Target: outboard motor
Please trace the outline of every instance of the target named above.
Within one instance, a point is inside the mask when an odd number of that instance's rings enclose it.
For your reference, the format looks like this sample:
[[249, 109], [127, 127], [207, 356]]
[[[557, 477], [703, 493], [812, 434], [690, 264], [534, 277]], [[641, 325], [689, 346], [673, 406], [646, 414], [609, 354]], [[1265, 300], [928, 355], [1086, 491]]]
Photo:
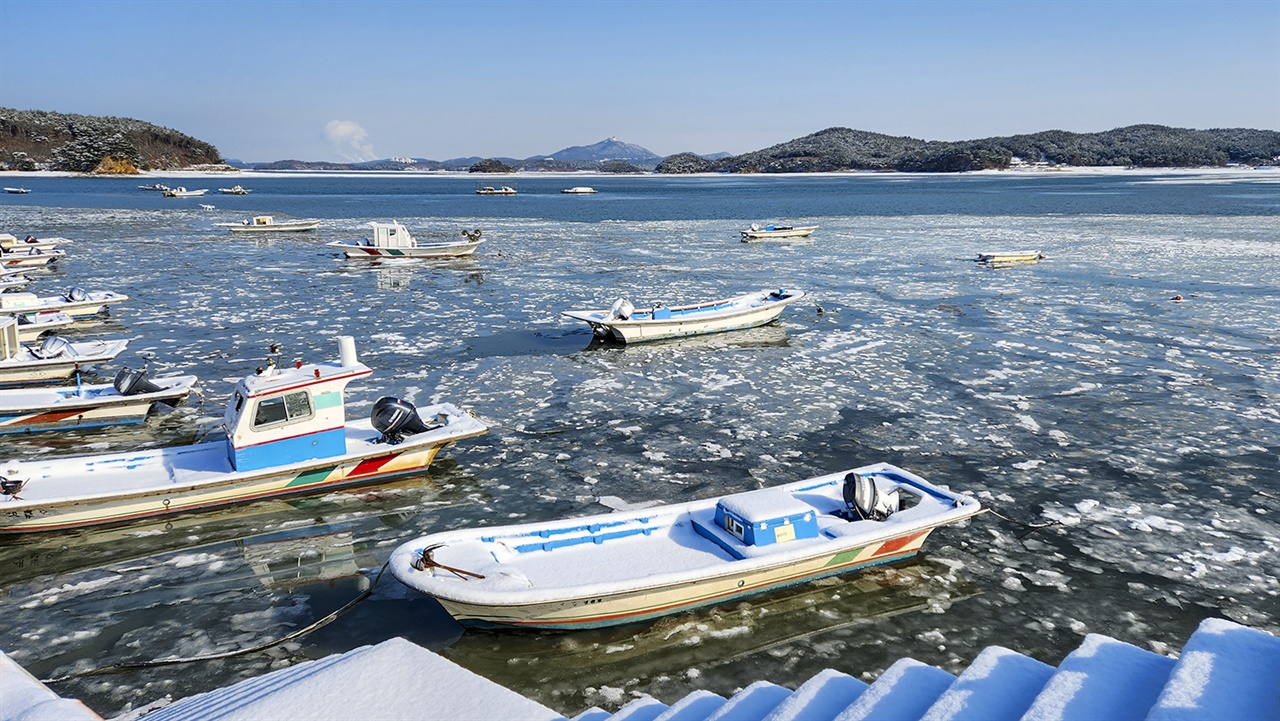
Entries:
[[629, 300], [623, 299], [618, 299], [612, 306], [610, 312], [610, 319], [629, 320], [634, 310], [634, 306]]
[[82, 288], [77, 286], [69, 288], [64, 297], [68, 302], [78, 302], [88, 300], [90, 294]]
[[412, 403], [393, 397], [382, 397], [374, 403], [371, 413], [371, 420], [373, 427], [382, 434], [378, 441], [394, 445], [399, 444], [405, 436], [429, 431], [441, 426], [425, 424], [417, 413], [417, 409]]
[[39, 347], [33, 347], [29, 350], [36, 358], [44, 360], [56, 358], [65, 355], [72, 358], [75, 354], [74, 349], [68, 341], [58, 336], [50, 336], [43, 339]]
[[0, 476], [0, 493], [16, 498], [21, 489], [25, 485], [25, 481]]
[[847, 507], [846, 513], [851, 520], [863, 520], [884, 521], [895, 511], [893, 498], [881, 498], [874, 479], [867, 475], [851, 472], [844, 477], [843, 497]]
[[120, 370], [116, 375], [113, 382], [115, 388], [123, 397], [145, 393], [155, 393], [165, 389], [151, 382], [146, 379], [147, 369], [135, 370], [125, 367]]

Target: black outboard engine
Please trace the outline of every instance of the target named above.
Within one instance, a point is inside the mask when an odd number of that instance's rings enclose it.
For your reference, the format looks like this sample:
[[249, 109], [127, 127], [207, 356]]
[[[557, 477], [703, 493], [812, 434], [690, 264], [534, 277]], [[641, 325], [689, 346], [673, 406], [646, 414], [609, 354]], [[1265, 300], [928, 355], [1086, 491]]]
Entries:
[[393, 397], [382, 397], [374, 403], [371, 413], [372, 426], [382, 434], [378, 442], [385, 442], [392, 445], [399, 444], [405, 436], [428, 431], [441, 426], [425, 424], [417, 413], [417, 409], [412, 403]]
[[151, 382], [146, 379], [147, 369], [135, 370], [125, 367], [120, 370], [116, 375], [113, 382], [115, 388], [123, 397], [145, 393], [155, 393], [165, 389]]
[[64, 295], [65, 300], [72, 302], [76, 302], [88, 300], [89, 296], [87, 291], [80, 287], [76, 286], [77, 287], [71, 287]]
[[850, 471], [844, 478], [843, 497], [847, 507], [847, 513], [851, 520], [866, 520], [883, 521], [888, 517], [889, 513], [881, 507], [879, 494], [875, 481], [871, 477]]

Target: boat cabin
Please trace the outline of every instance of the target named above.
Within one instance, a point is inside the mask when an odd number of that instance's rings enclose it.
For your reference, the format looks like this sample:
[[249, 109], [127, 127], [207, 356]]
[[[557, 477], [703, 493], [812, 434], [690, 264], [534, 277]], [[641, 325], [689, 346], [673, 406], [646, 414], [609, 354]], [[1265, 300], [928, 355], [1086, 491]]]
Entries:
[[275, 224], [274, 217], [267, 215], [253, 217], [251, 224], [257, 226], [269, 226]]
[[245, 377], [238, 383], [224, 418], [223, 427], [227, 435], [228, 452], [233, 470], [240, 472], [345, 454], [347, 450], [346, 443], [344, 389], [351, 381], [371, 374], [372, 370], [357, 360], [353, 338], [346, 336], [339, 336], [340, 359], [337, 363], [297, 364], [295, 368], [280, 369], [274, 356], [258, 374]]
[[416, 241], [405, 227], [395, 221], [389, 223], [370, 222], [373, 231], [372, 246], [381, 248], [409, 248], [416, 247]]
[[18, 325], [16, 317], [12, 316], [0, 316], [0, 360], [6, 360], [15, 356], [21, 349], [18, 338]]

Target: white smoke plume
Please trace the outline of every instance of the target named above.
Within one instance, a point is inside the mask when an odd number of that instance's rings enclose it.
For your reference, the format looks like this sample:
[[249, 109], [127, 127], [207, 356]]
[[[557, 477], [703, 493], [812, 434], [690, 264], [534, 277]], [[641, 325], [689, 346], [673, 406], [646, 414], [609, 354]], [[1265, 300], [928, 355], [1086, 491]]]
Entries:
[[345, 160], [351, 162], [361, 162], [377, 159], [371, 144], [367, 142], [368, 135], [364, 128], [354, 121], [340, 120], [331, 120], [326, 124], [324, 132], [326, 137], [338, 154]]

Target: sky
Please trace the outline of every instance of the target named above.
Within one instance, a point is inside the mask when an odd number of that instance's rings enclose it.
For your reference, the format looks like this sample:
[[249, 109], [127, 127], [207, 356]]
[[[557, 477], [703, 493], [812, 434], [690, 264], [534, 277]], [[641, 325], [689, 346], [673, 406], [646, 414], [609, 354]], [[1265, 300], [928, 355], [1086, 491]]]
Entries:
[[168, 127], [214, 144], [225, 157], [256, 163], [284, 159], [351, 161], [404, 156], [440, 160], [471, 156], [524, 158], [614, 137], [661, 154], [754, 151], [832, 126], [933, 140], [963, 140], [1057, 129], [1090, 133], [1143, 122], [1190, 128], [1241, 127], [1280, 131], [1280, 0], [915, 2], [771, 0], [748, 2], [684, 0], [543, 2], [366, 0], [0, 0], [0, 107], [130, 117]]

